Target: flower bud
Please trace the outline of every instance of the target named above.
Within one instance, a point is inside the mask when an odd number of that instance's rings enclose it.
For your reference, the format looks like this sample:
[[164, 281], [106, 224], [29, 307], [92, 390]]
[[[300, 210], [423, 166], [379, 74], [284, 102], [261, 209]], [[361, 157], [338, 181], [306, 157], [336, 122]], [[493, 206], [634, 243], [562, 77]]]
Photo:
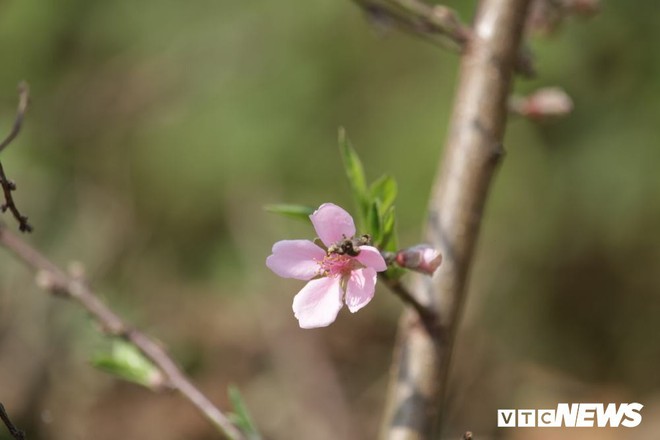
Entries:
[[570, 113], [573, 108], [573, 102], [569, 95], [560, 88], [549, 87], [540, 89], [528, 96], [524, 97], [513, 97], [509, 103], [511, 110], [521, 115], [531, 119], [540, 120], [562, 117]]
[[399, 251], [396, 255], [396, 263], [402, 267], [420, 272], [428, 275], [432, 275], [442, 262], [442, 256], [439, 251], [426, 244], [421, 244]]

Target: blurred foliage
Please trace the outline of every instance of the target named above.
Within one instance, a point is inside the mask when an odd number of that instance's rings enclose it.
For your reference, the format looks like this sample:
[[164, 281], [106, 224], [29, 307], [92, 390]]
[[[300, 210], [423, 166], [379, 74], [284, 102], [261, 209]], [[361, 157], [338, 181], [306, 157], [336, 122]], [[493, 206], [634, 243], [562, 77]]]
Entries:
[[242, 432], [246, 434], [249, 440], [260, 440], [261, 436], [247, 408], [247, 406], [239, 390], [234, 386], [230, 386], [228, 389], [228, 393], [234, 413], [231, 414], [234, 423], [240, 428]]
[[92, 360], [94, 366], [109, 373], [125, 380], [139, 384], [148, 388], [156, 388], [163, 385], [163, 381], [162, 374], [152, 362], [148, 359], [132, 344], [120, 339], [114, 339], [111, 343], [111, 347], [106, 351], [97, 353]]
[[[21, 138], [1, 155], [8, 174], [18, 182], [17, 200], [37, 229], [29, 238], [62, 265], [73, 259], [84, 261], [91, 281], [123, 315], [167, 343], [195, 379], [224, 408], [231, 406], [223, 392], [229, 382], [239, 383], [266, 438], [372, 439], [377, 431], [399, 305], [385, 290], [359, 315], [341, 314], [337, 323], [324, 331], [300, 332], [289, 305], [297, 284], [273, 277], [263, 264], [274, 240], [309, 236], [310, 226], [264, 213], [262, 205], [283, 202], [317, 206], [327, 201], [350, 207], [350, 192], [336, 147], [336, 127], [345, 125], [365, 166], [368, 182], [385, 172], [398, 182], [397, 214], [400, 245], [417, 244], [448, 121], [458, 63], [457, 57], [411, 37], [373, 31], [350, 1], [281, 2], [76, 0], [53, 1], [0, 1], [0, 132], [8, 131], [14, 113], [16, 84], [24, 78], [32, 85], [32, 106]], [[660, 20], [654, 2], [604, 2], [602, 14], [589, 21], [569, 20], [554, 38], [532, 40], [540, 74], [536, 80], [516, 82], [521, 93], [551, 84], [565, 88], [577, 104], [573, 115], [561, 121], [539, 125], [512, 118], [505, 142], [507, 153], [488, 203], [463, 334], [458, 343], [452, 410], [454, 432], [492, 430], [495, 407], [533, 407], [533, 402], [610, 399], [648, 401], [644, 422], [651, 427], [660, 389], [659, 321], [660, 185], [657, 121], [660, 116], [660, 59], [655, 36]], [[84, 362], [101, 342], [82, 313], [37, 291], [24, 268], [0, 251], [0, 398], [31, 439], [109, 438], [213, 438], [212, 429], [180, 399], [148, 394], [136, 386], [112, 381]], [[475, 2], [447, 2], [469, 20]]]

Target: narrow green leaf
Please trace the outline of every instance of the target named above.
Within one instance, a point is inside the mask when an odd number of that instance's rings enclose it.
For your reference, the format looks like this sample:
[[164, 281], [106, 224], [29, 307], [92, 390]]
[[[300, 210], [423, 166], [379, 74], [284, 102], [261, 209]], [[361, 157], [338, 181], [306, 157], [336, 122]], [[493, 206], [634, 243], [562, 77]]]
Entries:
[[[386, 251], [395, 252], [399, 249], [398, 244], [398, 237], [396, 229], [396, 220], [395, 207], [391, 206], [385, 213], [383, 217], [383, 236], [381, 242], [381, 249]], [[385, 276], [391, 279], [400, 279], [407, 271], [397, 266], [393, 265], [387, 269]]]
[[291, 204], [272, 204], [264, 206], [264, 208], [266, 211], [286, 216], [303, 220], [310, 221], [309, 217], [315, 210], [315, 208], [303, 205]]
[[384, 215], [394, 204], [397, 194], [397, 183], [391, 176], [383, 175], [371, 185], [370, 192], [372, 199], [377, 199], [380, 201], [381, 209], [381, 215]]
[[369, 195], [364, 170], [360, 159], [356, 151], [352, 146], [344, 128], [339, 128], [339, 147], [346, 174], [354, 197], [358, 208], [358, 222], [360, 227], [364, 228], [370, 204], [369, 201]]
[[373, 242], [376, 247], [381, 248], [381, 241], [383, 237], [383, 227], [382, 218], [380, 212], [380, 204], [378, 200], [374, 200], [368, 213], [368, 232], [371, 236]]
[[244, 400], [240, 392], [236, 386], [230, 385], [228, 388], [228, 395], [234, 411], [231, 415], [234, 422], [241, 430], [246, 435], [249, 440], [259, 440], [262, 438], [248, 410]]
[[119, 339], [112, 340], [112, 346], [110, 352], [97, 354], [92, 360], [92, 364], [97, 368], [128, 381], [150, 388], [156, 387], [160, 384], [162, 376], [160, 370], [143, 355], [134, 345]]
[[381, 244], [383, 250], [395, 252], [398, 248], [396, 229], [396, 224], [395, 207], [391, 206], [383, 215], [382, 237]]

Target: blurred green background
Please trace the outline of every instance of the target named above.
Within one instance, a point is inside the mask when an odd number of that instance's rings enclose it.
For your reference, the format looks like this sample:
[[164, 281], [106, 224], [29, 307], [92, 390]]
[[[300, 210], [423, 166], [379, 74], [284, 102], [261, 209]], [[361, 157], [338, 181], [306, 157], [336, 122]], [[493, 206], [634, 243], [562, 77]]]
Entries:
[[[263, 204], [286, 202], [316, 206], [329, 201], [353, 209], [336, 146], [337, 127], [346, 126], [372, 180], [385, 172], [399, 180], [398, 214], [401, 244], [418, 243], [430, 187], [442, 151], [458, 66], [457, 56], [405, 35], [374, 29], [350, 1], [202, 1], [1, 0], [0, 5], [0, 133], [10, 130], [16, 103], [16, 84], [24, 78], [32, 87], [32, 105], [22, 135], [1, 157], [9, 177], [18, 181], [17, 203], [30, 217], [37, 230], [27, 238], [61, 266], [79, 260], [102, 297], [129, 320], [164, 342], [203, 390], [227, 409], [226, 385], [237, 383], [268, 439], [373, 439], [378, 431], [400, 303], [384, 289], [356, 316], [343, 309], [336, 323], [324, 330], [300, 331], [291, 311], [291, 300], [303, 283], [278, 278], [263, 265], [273, 242], [287, 238], [312, 238], [311, 226], [263, 212]], [[589, 21], [570, 19], [555, 36], [530, 40], [540, 72], [536, 80], [517, 80], [516, 89], [524, 93], [549, 84], [563, 87], [575, 100], [575, 112], [564, 120], [541, 124], [511, 118], [505, 142], [507, 153], [489, 199], [454, 368], [447, 439], [470, 429], [483, 438], [628, 438], [634, 430], [496, 430], [496, 408], [553, 408], [557, 402], [642, 402], [644, 421], [634, 436], [650, 438], [660, 427], [660, 174], [659, 170], [660, 60], [656, 35], [660, 20], [656, 2], [604, 2], [602, 13]], [[176, 394], [156, 395], [108, 376], [89, 365], [90, 356], [108, 347], [89, 319], [73, 305], [48, 296], [34, 287], [32, 275], [4, 251], [0, 252], [0, 400], [31, 439], [215, 439], [207, 423]], [[476, 2], [448, 1], [469, 21]]]

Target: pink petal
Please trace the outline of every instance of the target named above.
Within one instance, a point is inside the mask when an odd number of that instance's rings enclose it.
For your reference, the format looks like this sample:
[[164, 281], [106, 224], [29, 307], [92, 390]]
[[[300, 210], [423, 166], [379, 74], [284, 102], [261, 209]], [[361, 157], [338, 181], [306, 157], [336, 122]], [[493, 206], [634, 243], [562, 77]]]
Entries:
[[341, 240], [345, 237], [350, 238], [354, 236], [356, 231], [354, 222], [350, 214], [340, 207], [330, 203], [325, 203], [318, 208], [310, 217], [318, 236], [327, 247]]
[[377, 276], [376, 271], [371, 268], [366, 268], [353, 271], [348, 281], [346, 290], [345, 301], [349, 309], [353, 313], [355, 313], [370, 302], [374, 295]]
[[338, 313], [342, 306], [342, 298], [343, 294], [340, 283], [340, 277], [325, 277], [308, 282], [304, 288], [294, 297], [292, 308], [301, 328], [311, 328], [324, 327], [334, 322]]
[[275, 273], [281, 277], [308, 280], [320, 274], [320, 261], [325, 257], [325, 251], [310, 241], [306, 240], [284, 240], [273, 244], [272, 253], [266, 260], [266, 265]]
[[387, 265], [379, 250], [372, 246], [359, 246], [360, 253], [356, 258], [362, 265], [372, 268], [378, 272], [384, 271], [387, 269]]

